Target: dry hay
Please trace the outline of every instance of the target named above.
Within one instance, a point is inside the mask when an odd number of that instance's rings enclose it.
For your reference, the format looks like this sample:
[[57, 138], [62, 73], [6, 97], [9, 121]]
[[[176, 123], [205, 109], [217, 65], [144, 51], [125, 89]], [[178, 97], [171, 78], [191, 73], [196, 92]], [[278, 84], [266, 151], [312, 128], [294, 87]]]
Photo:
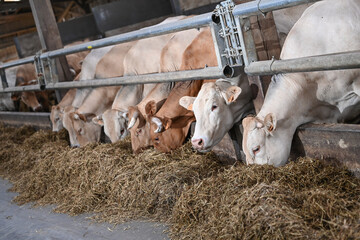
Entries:
[[326, 165], [322, 162], [309, 159], [300, 159], [280, 168], [268, 166], [245, 166], [241, 164], [225, 167], [213, 153], [199, 154], [192, 151], [189, 144], [170, 154], [162, 154], [150, 149], [138, 155], [132, 155], [130, 139], [114, 144], [90, 144], [82, 148], [75, 149], [68, 147], [67, 132], [54, 133], [42, 131], [36, 132], [26, 127], [15, 129], [0, 127], [0, 175], [9, 179], [14, 183], [12, 190], [20, 193], [14, 200], [20, 204], [33, 202], [37, 205], [56, 204], [55, 211], [74, 215], [87, 212], [93, 213], [96, 220], [117, 223], [131, 219], [146, 219], [166, 221], [171, 224], [171, 237], [178, 239], [360, 239], [360, 181], [345, 170]]

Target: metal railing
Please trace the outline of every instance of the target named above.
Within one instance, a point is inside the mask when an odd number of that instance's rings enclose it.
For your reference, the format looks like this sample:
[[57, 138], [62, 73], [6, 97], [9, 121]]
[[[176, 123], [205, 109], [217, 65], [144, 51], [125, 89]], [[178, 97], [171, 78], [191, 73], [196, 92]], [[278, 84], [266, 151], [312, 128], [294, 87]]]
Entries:
[[[249, 16], [262, 14], [271, 11], [307, 3], [315, 2], [320, 0], [259, 0], [237, 5], [236, 6], [230, 1], [226, 1], [220, 4], [222, 7], [230, 5], [231, 9], [225, 11], [228, 15], [224, 16], [212, 12], [173, 22], [154, 26], [130, 32], [65, 48], [43, 53], [37, 56], [33, 56], [6, 63], [0, 65], [0, 72], [3, 88], [0, 88], [0, 93], [26, 91], [51, 90], [69, 88], [81, 88], [146, 83], [153, 83], [171, 81], [181, 81], [194, 80], [210, 78], [232, 77], [238, 70], [240, 65], [238, 61], [234, 62], [231, 58], [239, 59], [239, 51], [245, 63], [245, 72], [251, 75], [266, 75], [283, 72], [289, 72], [312, 71], [356, 68], [360, 68], [360, 54], [356, 52], [304, 58], [300, 59], [264, 61], [256, 62], [256, 54], [255, 49], [249, 49], [246, 38], [252, 38], [251, 34], [246, 34], [249, 29], [249, 22], [246, 22]], [[6, 77], [4, 71], [7, 68], [33, 62], [35, 58], [40, 59], [40, 63], [45, 63], [57, 57], [87, 50], [161, 35], [206, 26], [210, 26], [212, 31], [218, 62], [218, 67], [204, 68], [204, 69], [132, 76], [127, 76], [104, 79], [97, 79], [84, 81], [58, 82], [49, 79], [36, 85], [32, 85], [17, 87], [7, 87]], [[236, 21], [236, 26], [231, 27], [232, 22], [233, 17]], [[234, 42], [240, 41], [241, 46], [233, 46]], [[233, 34], [239, 34], [239, 41], [234, 38]], [[229, 20], [229, 10], [232, 15]], [[291, 67], [288, 66], [291, 61]], [[326, 61], [321, 59], [326, 58]]]

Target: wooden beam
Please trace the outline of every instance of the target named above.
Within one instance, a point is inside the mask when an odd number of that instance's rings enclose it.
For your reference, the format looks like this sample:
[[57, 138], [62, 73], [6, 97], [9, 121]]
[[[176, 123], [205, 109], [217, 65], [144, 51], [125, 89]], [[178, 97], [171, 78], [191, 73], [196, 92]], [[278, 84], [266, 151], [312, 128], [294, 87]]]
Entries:
[[74, 1], [71, 1], [67, 7], [64, 11], [60, 16], [61, 17], [59, 17], [57, 22], [62, 22], [62, 19], [66, 17], [70, 10], [73, 6], [75, 3]]
[[343, 165], [360, 177], [360, 125], [350, 124], [306, 124], [299, 127], [298, 128], [294, 136], [292, 144], [291, 156], [292, 160], [298, 157], [303, 156], [319, 159], [323, 159], [331, 162]]
[[[30, 4], [36, 25], [42, 48], [48, 51], [59, 49], [63, 47], [61, 39], [52, 8], [50, 0], [30, 0]], [[59, 80], [60, 82], [67, 81], [71, 81], [72, 78], [67, 61], [64, 55], [57, 59], [56, 63]], [[64, 95], [65, 95], [66, 91], [56, 91], [57, 99], [59, 102]]]

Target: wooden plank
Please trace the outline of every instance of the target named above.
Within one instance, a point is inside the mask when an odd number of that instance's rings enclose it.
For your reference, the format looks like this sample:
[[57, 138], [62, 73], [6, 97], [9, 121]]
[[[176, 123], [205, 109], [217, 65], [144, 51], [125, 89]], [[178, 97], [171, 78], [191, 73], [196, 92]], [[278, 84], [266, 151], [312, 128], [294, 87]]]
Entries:
[[72, 8], [75, 3], [74, 1], [71, 1], [64, 11], [63, 12], [58, 19], [57, 23], [58, 22], [62, 22], [63, 20], [63, 18], [65, 18], [69, 12], [71, 8]]
[[94, 15], [98, 28], [103, 34], [107, 31], [133, 24], [145, 21], [151, 19], [172, 14], [173, 12], [171, 5], [169, 0], [136, 0], [132, 1], [117, 1], [102, 5], [91, 8]]
[[333, 163], [340, 164], [346, 167], [360, 177], [360, 125], [348, 124], [307, 124], [299, 127], [294, 136], [291, 152], [291, 158], [295, 159], [298, 157], [303, 156], [319, 159], [323, 159]]
[[[275, 24], [272, 12], [268, 12], [265, 17], [260, 15], [256, 16], [250, 17], [251, 27], [252, 32], [256, 49], [256, 53], [257, 55], [258, 61], [271, 60], [272, 58], [279, 59], [281, 51], [280, 42], [278, 38], [277, 30]], [[265, 96], [269, 85], [271, 80], [271, 76], [262, 76], [260, 78], [264, 96]]]
[[[30, 0], [30, 4], [36, 25], [42, 48], [48, 51], [59, 49], [64, 47], [63, 46], [60, 35], [52, 8], [50, 0]], [[60, 82], [67, 81], [71, 81], [72, 78], [67, 61], [65, 56], [61, 56], [56, 60], [57, 70]], [[58, 103], [64, 95], [65, 95], [66, 91], [56, 91], [57, 98]]]

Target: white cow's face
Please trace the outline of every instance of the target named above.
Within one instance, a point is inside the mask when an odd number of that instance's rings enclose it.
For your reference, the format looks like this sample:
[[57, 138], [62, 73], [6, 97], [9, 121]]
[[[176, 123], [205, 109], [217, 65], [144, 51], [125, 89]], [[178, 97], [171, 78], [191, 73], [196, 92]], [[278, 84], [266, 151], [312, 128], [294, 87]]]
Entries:
[[265, 117], [264, 122], [256, 117], [248, 117], [243, 120], [242, 123], [244, 129], [243, 138], [243, 150], [246, 156], [246, 160], [247, 164], [268, 164], [273, 165], [277, 167], [285, 164], [288, 158], [290, 150], [292, 137], [291, 134], [287, 134], [288, 131], [276, 130], [276, 125], [277, 121], [274, 115], [270, 113]]
[[52, 123], [52, 130], [53, 132], [57, 132], [63, 129], [63, 122], [62, 120], [64, 109], [59, 106], [53, 106], [51, 111], [50, 118], [50, 119]]
[[127, 114], [117, 110], [111, 109], [107, 110], [102, 114], [94, 118], [93, 117], [93, 122], [101, 126], [104, 126], [104, 130], [105, 134], [109, 137], [112, 143], [116, 142], [125, 138], [129, 133], [127, 129], [127, 125], [128, 121], [127, 118]]
[[205, 83], [202, 87], [196, 98], [190, 97], [184, 97], [180, 99], [180, 105], [190, 110], [193, 109], [196, 120], [196, 125], [194, 134], [192, 138], [192, 144], [195, 149], [199, 151], [204, 152], [211, 150], [216, 144], [218, 144], [233, 125], [234, 123], [233, 115], [230, 108], [230, 104], [235, 101], [241, 92], [240, 88], [236, 86], [227, 85], [226, 88], [217, 86], [220, 84], [212, 83]]

